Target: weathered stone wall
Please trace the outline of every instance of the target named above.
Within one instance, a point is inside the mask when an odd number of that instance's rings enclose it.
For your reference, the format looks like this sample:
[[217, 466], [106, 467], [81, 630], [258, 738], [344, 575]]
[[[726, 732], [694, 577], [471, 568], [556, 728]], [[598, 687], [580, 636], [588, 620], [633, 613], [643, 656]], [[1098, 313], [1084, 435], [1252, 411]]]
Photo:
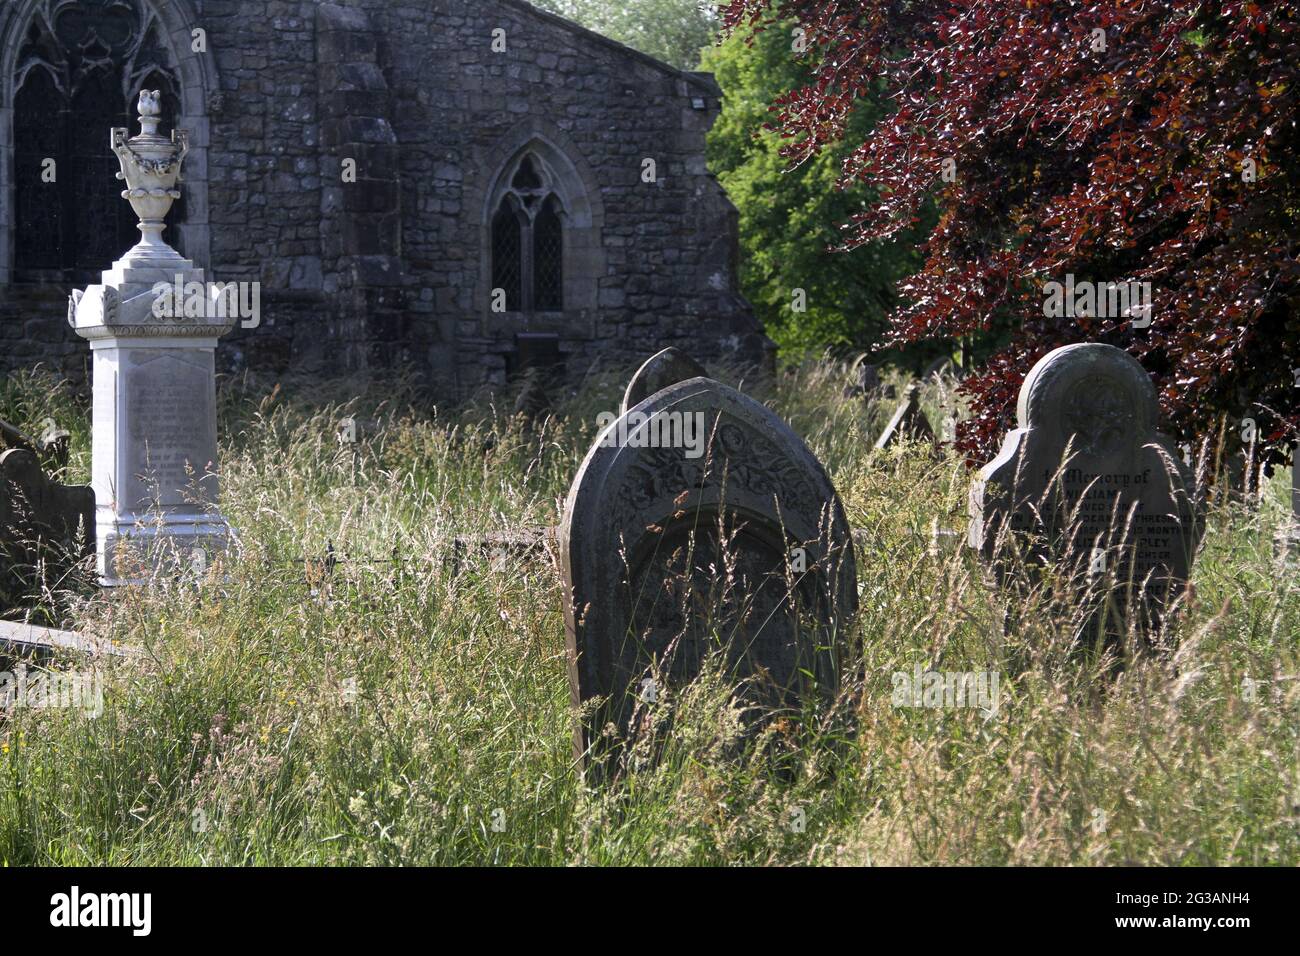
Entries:
[[237, 328], [218, 346], [218, 365], [226, 371], [329, 373], [347, 367], [341, 347], [326, 344], [348, 340], [340, 324], [343, 313], [331, 299], [322, 264], [322, 156], [315, 3], [278, 0], [198, 0], [194, 22], [206, 30], [221, 89], [208, 97], [210, 140], [208, 179], [211, 259], [205, 266], [214, 281], [260, 281], [262, 322], [254, 329]]
[[91, 358], [89, 350], [67, 324], [66, 292], [55, 288], [41, 287], [0, 286], [0, 377], [20, 369], [41, 368], [79, 384], [87, 381]]
[[[434, 297], [417, 302], [457, 341], [456, 369], [462, 388], [502, 381], [517, 331], [558, 331], [570, 371], [583, 372], [595, 361], [633, 362], [671, 343], [708, 359], [738, 347], [753, 358], [758, 344], [747, 305], [735, 294], [732, 207], [704, 164], [704, 138], [719, 109], [719, 92], [711, 77], [682, 74], [521, 3], [443, 0], [430, 18], [427, 3], [368, 0], [371, 16], [388, 40], [393, 114], [402, 151], [403, 206], [407, 260]], [[491, 313], [485, 202], [500, 168], [531, 141], [558, 149], [574, 164], [599, 221], [599, 248], [585, 253], [599, 261], [592, 289], [566, 288], [566, 302], [590, 303], [557, 322]], [[642, 182], [643, 162], [655, 161], [657, 182]], [[505, 52], [492, 52], [493, 30], [504, 30]]]
[[[365, 374], [381, 379], [393, 368], [410, 369], [438, 396], [458, 397], [505, 383], [520, 333], [555, 333], [568, 374], [579, 377], [595, 363], [630, 364], [671, 343], [705, 360], [762, 361], [766, 342], [735, 287], [735, 212], [704, 164], [704, 138], [719, 109], [719, 90], [708, 76], [681, 73], [515, 0], [362, 0], [341, 4], [271, 0], [167, 0], [178, 51], [187, 37], [187, 23], [206, 30], [213, 88], [191, 98], [185, 125], [201, 126], [207, 146], [202, 169], [186, 168], [186, 178], [206, 177], [206, 207], [187, 230], [187, 247], [207, 248], [209, 279], [261, 282], [261, 326], [232, 332], [217, 351], [225, 370], [314, 375]], [[491, 198], [504, 166], [529, 147], [562, 172], [573, 213], [566, 243], [564, 313], [493, 313], [487, 225]], [[48, 355], [66, 375], [79, 377], [81, 345], [65, 325], [61, 297], [0, 293], [0, 372]], [[343, 160], [356, 160], [356, 182], [343, 181]], [[654, 160], [658, 181], [643, 182], [644, 161]], [[505, 52], [493, 52], [494, 30], [504, 30]]]

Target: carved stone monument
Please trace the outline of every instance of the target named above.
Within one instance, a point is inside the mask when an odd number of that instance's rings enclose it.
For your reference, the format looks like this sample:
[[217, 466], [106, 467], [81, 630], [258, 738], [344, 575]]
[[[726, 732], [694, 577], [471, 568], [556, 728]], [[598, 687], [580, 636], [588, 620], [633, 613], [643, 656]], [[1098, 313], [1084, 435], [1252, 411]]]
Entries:
[[165, 216], [179, 194], [180, 168], [187, 150], [187, 132], [175, 129], [170, 140], [159, 135], [158, 92], [142, 91], [138, 105], [141, 133], [128, 139], [128, 129], [113, 128], [110, 142], [128, 188], [122, 192], [138, 216], [142, 239], [102, 275], [102, 283], [74, 292], [69, 303], [69, 322], [93, 350], [93, 420], [92, 485], [95, 491], [98, 565], [103, 584], [126, 583], [115, 562], [124, 541], [149, 564], [179, 556], [188, 563], [224, 547], [229, 529], [214, 507], [217, 498], [214, 352], [218, 339], [233, 327], [234, 319], [208, 299], [202, 315], [187, 315], [181, 307], [154, 309], [161, 293], [155, 287], [208, 288], [201, 271], [162, 240]]
[[575, 752], [597, 779], [620, 771], [618, 757], [655, 700], [696, 676], [710, 654], [742, 685], [754, 721], [817, 695], [831, 695], [837, 689], [849, 622], [857, 603], [854, 553], [842, 506], [823, 467], [787, 425], [765, 407], [733, 389], [706, 377], [693, 377], [654, 392], [605, 428], [586, 458], [569, 492], [559, 533], [571, 690], [574, 707], [595, 706], [575, 728]]
[[981, 470], [971, 490], [969, 543], [1002, 572], [1006, 555], [997, 552], [1004, 527], [1015, 543], [1023, 539], [1031, 565], [1054, 564], [1064, 569], [1081, 588], [1109, 582], [1110, 612], [1105, 626], [1109, 634], [1120, 627], [1130, 609], [1143, 632], [1160, 622], [1164, 609], [1183, 592], [1202, 530], [1202, 518], [1191, 496], [1192, 478], [1171, 439], [1157, 432], [1157, 392], [1145, 369], [1127, 353], [1107, 344], [1085, 343], [1058, 348], [1042, 358], [1025, 378], [1018, 401], [1018, 428], [1008, 433], [998, 456]]

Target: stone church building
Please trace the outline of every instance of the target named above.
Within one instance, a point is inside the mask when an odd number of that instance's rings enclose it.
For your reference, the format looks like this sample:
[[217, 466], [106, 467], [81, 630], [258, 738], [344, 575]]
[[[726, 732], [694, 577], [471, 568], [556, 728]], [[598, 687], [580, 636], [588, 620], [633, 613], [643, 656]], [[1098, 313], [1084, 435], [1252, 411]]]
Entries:
[[527, 366], [557, 367], [574, 379], [596, 365], [629, 364], [673, 343], [702, 359], [765, 365], [771, 347], [737, 289], [736, 213], [704, 162], [705, 135], [720, 109], [720, 90], [708, 74], [682, 72], [518, 0], [354, 0], [339, 4], [289, 0], [0, 0], [0, 374], [41, 363], [84, 383], [90, 352], [66, 323], [67, 294], [92, 282], [139, 238], [109, 146], [110, 127], [138, 128], [133, 109], [140, 88], [162, 90], [164, 135], [172, 125], [190, 130], [191, 147], [165, 238], [217, 282], [260, 282], [261, 323], [223, 338], [217, 359], [229, 371], [248, 369], [273, 375], [356, 375], [380, 381], [402, 368], [438, 396], [463, 396], [504, 383]]

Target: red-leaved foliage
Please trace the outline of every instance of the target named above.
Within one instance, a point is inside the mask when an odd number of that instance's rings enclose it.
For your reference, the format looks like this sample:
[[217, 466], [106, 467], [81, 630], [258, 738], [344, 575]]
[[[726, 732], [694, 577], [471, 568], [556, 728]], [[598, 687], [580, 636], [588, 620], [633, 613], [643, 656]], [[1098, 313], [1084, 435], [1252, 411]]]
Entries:
[[[847, 248], [898, 231], [933, 197], [940, 216], [924, 247], [926, 266], [902, 287], [907, 303], [892, 317], [895, 342], [960, 336], [996, 345], [992, 355], [965, 384], [976, 414], [959, 433], [959, 445], [974, 461], [991, 457], [1004, 430], [1012, 424], [1018, 387], [1035, 360], [1054, 347], [1078, 341], [1105, 341], [1130, 351], [1152, 373], [1159, 388], [1165, 429], [1190, 442], [1215, 433], [1226, 416], [1235, 435], [1242, 418], [1256, 419], [1260, 446], [1275, 463], [1287, 460], [1300, 423], [1300, 242], [1296, 113], [1300, 0], [1108, 0], [734, 0], [722, 7], [726, 23], [796, 23], [806, 32], [815, 80], [778, 100], [773, 126], [789, 138], [788, 155], [795, 164], [839, 138], [856, 100], [879, 82], [894, 109], [846, 161], [841, 185], [876, 183], [882, 199], [845, 228]], [[1152, 283], [1150, 327], [1137, 329], [1128, 317], [1046, 317], [1044, 283], [1077, 280]]]

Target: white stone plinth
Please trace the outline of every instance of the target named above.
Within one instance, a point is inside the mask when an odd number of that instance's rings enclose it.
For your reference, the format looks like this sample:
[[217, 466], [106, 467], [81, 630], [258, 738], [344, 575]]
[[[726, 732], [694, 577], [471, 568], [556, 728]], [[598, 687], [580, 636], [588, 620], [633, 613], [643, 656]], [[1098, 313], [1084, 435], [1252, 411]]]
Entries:
[[[155, 316], [156, 284], [204, 282], [203, 272], [164, 245], [164, 253], [140, 245], [103, 273], [103, 283], [72, 294], [68, 319], [78, 334], [90, 341], [93, 354], [93, 429], [92, 484], [95, 492], [98, 568], [103, 585], [117, 585], [143, 580], [154, 568], [203, 565], [228, 543], [229, 527], [216, 509], [218, 494], [214, 356], [217, 340], [233, 326], [233, 319], [213, 316]], [[119, 555], [130, 553], [129, 566], [118, 562]]]

